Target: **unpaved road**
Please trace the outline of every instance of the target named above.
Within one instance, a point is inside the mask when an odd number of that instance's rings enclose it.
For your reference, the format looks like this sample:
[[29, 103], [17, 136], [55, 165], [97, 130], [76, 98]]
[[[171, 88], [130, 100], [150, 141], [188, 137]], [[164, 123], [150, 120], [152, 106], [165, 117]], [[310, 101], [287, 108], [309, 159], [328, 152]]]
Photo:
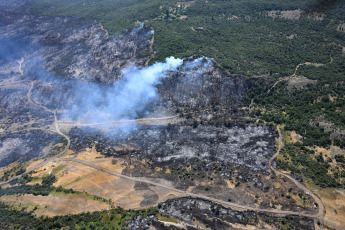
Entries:
[[59, 124], [60, 126], [75, 127], [90, 126], [89, 127], [95, 126], [112, 125], [127, 123], [143, 123], [151, 121], [167, 120], [172, 119], [178, 117], [176, 114], [175, 116], [161, 117], [144, 118], [136, 119], [132, 119], [112, 120], [104, 122], [98, 123], [79, 123], [69, 122], [63, 121], [65, 122], [59, 122]]
[[[270, 209], [262, 209], [238, 204], [221, 200], [201, 194], [192, 193], [172, 187], [154, 182], [146, 179], [127, 176], [115, 172], [82, 160], [70, 158], [60, 158], [59, 161], [70, 161], [82, 164], [121, 178], [129, 180], [148, 184], [160, 187], [180, 193], [187, 196], [209, 200], [222, 205], [228, 207], [238, 210], [249, 210], [259, 212], [264, 212], [282, 216], [289, 215], [294, 215], [307, 217], [322, 220], [324, 215], [325, 209], [323, 203], [315, 194], [289, 175], [283, 173], [273, 167], [272, 163], [279, 154], [282, 147], [282, 137], [280, 127], [276, 126], [279, 134], [279, 145], [277, 151], [269, 161], [270, 168], [277, 174], [287, 177], [295, 183], [297, 187], [310, 194], [318, 205], [319, 206], [319, 210], [317, 214], [311, 214], [303, 212], [297, 212], [284, 210]], [[22, 174], [12, 178], [5, 182], [1, 182], [0, 185], [5, 184], [37, 169], [58, 158], [62, 155], [67, 152], [70, 146], [70, 138], [60, 131], [59, 120], [57, 118], [56, 112], [49, 109], [44, 106], [34, 103], [31, 99], [31, 92], [34, 86], [35, 82], [31, 81], [30, 89], [27, 94], [27, 102], [32, 104], [54, 114], [54, 124], [55, 132], [67, 139], [67, 144], [61, 152], [54, 156], [43, 161]], [[172, 117], [152, 118], [146, 118], [134, 120], [125, 120], [128, 122], [135, 122], [166, 119], [171, 119], [178, 116], [170, 116]], [[75, 124], [66, 122], [60, 124], [63, 126], [82, 126], [101, 125], [106, 123], [88, 124]], [[120, 121], [110, 121], [109, 123], [123, 122], [122, 120]]]
[[269, 163], [270, 168], [278, 175], [280, 175], [288, 178], [292, 181], [293, 181], [295, 185], [306, 193], [310, 194], [314, 200], [318, 205], [318, 210], [319, 208], [318, 214], [314, 216], [316, 218], [320, 220], [322, 220], [325, 214], [325, 209], [324, 205], [319, 197], [310, 190], [307, 188], [302, 184], [293, 178], [291, 175], [283, 173], [272, 166], [272, 162], [277, 158], [280, 153], [283, 143], [281, 131], [279, 125], [277, 125], [277, 130], [279, 134], [278, 147], [277, 152], [270, 158]]
[[92, 164], [92, 163], [77, 159], [71, 158], [61, 158], [60, 161], [70, 161], [82, 164], [101, 171], [109, 174], [115, 176], [125, 179], [137, 182], [144, 183], [174, 191], [178, 192], [184, 195], [208, 200], [212, 201], [216, 203], [224, 205], [226, 207], [234, 208], [234, 209], [243, 211], [247, 210], [261, 212], [265, 212], [283, 216], [288, 215], [295, 215], [307, 217], [312, 218], [317, 218], [319, 214], [310, 214], [303, 212], [298, 212], [281, 210], [271, 209], [263, 209], [247, 206], [221, 200], [201, 194], [198, 194], [189, 192], [165, 185], [158, 183], [145, 179], [136, 177], [132, 177], [120, 174], [97, 165]]

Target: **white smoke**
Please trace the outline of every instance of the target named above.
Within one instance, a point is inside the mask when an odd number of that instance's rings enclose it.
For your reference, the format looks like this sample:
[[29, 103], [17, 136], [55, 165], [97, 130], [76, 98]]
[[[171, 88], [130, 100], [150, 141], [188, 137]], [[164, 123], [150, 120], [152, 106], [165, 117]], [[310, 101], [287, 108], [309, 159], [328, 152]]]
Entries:
[[140, 68], [133, 66], [127, 68], [122, 71], [123, 76], [121, 80], [108, 87], [93, 83], [78, 82], [74, 88], [77, 92], [76, 97], [78, 103], [73, 105], [68, 111], [63, 114], [63, 119], [73, 121], [84, 124], [100, 124], [112, 121], [117, 122], [117, 127], [112, 130], [116, 132], [119, 129], [124, 132], [129, 132], [136, 127], [135, 122], [125, 122], [125, 120], [135, 119], [141, 111], [145, 110], [146, 106], [157, 99], [157, 88], [154, 86], [159, 83], [159, 80], [167, 76], [168, 72], [175, 71], [183, 64], [183, 60], [172, 57], [168, 57], [165, 63], [156, 63], [151, 66]]

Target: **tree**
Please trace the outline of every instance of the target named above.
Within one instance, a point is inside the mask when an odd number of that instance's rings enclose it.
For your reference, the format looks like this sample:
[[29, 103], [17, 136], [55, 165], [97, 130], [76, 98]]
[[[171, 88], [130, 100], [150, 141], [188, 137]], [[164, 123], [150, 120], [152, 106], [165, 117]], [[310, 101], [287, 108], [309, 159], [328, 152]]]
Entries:
[[169, 10], [170, 9], [166, 9], [166, 14], [165, 19], [168, 19], [170, 17]]
[[43, 178], [42, 183], [43, 186], [45, 186], [49, 187], [58, 180], [56, 178], [53, 174], [51, 174]]

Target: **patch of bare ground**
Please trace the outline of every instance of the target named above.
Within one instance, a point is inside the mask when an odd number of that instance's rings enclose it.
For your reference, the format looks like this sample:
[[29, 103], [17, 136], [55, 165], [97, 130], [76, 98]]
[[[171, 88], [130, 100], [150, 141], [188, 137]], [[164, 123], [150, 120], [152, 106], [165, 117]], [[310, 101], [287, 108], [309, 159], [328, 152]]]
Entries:
[[232, 20], [239, 19], [241, 17], [234, 15], [230, 16], [232, 17], [228, 17], [228, 20]]
[[302, 136], [298, 134], [294, 131], [293, 130], [290, 134], [290, 141], [293, 143], [300, 142], [302, 140]]
[[274, 18], [280, 18], [292, 20], [296, 20], [300, 19], [301, 16], [303, 11], [299, 9], [295, 9], [297, 10], [291, 10], [283, 11], [275, 10], [269, 11], [267, 12], [267, 16]]
[[181, 7], [181, 8], [185, 9], [191, 6], [196, 2], [194, 1], [187, 1], [185, 2], [179, 2], [175, 3], [177, 4], [177, 7]]
[[289, 91], [302, 89], [303, 88], [309, 84], [316, 84], [317, 81], [316, 80], [312, 80], [307, 78], [303, 76], [295, 76], [293, 77], [289, 77], [287, 88]]
[[[41, 170], [38, 175], [42, 176], [47, 174], [55, 169], [54, 173], [57, 177], [57, 181], [53, 186], [62, 186], [68, 189], [71, 188], [77, 191], [84, 192], [102, 197], [111, 200], [114, 205], [129, 209], [135, 209], [158, 205], [158, 203], [163, 202], [171, 198], [178, 197], [180, 193], [163, 188], [154, 186], [149, 186], [145, 184], [141, 184], [130, 180], [123, 179], [84, 165], [73, 162], [60, 162], [56, 163], [53, 163], [54, 167], [51, 165], [46, 165], [46, 170]], [[89, 162], [94, 162], [94, 164], [118, 173], [121, 174], [125, 167], [131, 167], [126, 161], [128, 159], [116, 158], [117, 159], [100, 157], [93, 147], [75, 156], [76, 159], [85, 160]], [[168, 183], [161, 179], [160, 183]]]
[[333, 158], [335, 155], [345, 155], [345, 150], [340, 148], [337, 146], [331, 146], [330, 150], [330, 154]]
[[286, 37], [286, 38], [291, 40], [292, 39], [296, 38], [297, 36], [297, 34], [291, 34], [291, 35]]
[[336, 229], [345, 229], [345, 190], [341, 189], [329, 188], [320, 188], [316, 186], [309, 182], [307, 185], [309, 188], [319, 196], [325, 206], [326, 212], [325, 216], [324, 217], [324, 223], [327, 225], [332, 227]]
[[326, 15], [322, 13], [314, 12], [307, 15], [305, 15], [305, 12], [300, 9], [295, 9], [297, 10], [288, 10], [282, 11], [278, 10], [274, 10], [266, 12], [266, 15], [274, 19], [275, 18], [280, 18], [290, 20], [299, 20], [302, 16], [306, 16], [309, 19], [317, 21], [323, 21]]
[[326, 15], [324, 13], [314, 12], [308, 15], [309, 20], [310, 19], [317, 20], [315, 21], [320, 21], [324, 20], [324, 19]]
[[345, 32], [345, 23], [342, 23], [338, 25], [337, 30], [339, 32]]
[[313, 124], [317, 124], [321, 127], [327, 132], [328, 132], [332, 133], [330, 135], [331, 138], [340, 137], [345, 135], [345, 129], [340, 128], [342, 127], [337, 126], [332, 122], [327, 120], [324, 116], [319, 116], [311, 123]]
[[35, 196], [31, 194], [27, 194], [23, 195], [6, 195], [1, 197], [0, 200], [14, 205], [20, 207], [26, 207], [29, 209], [34, 207], [38, 208], [34, 211], [36, 215], [41, 216], [56, 216], [61, 215], [76, 214], [84, 212], [90, 212], [102, 210], [109, 209], [111, 208], [109, 204], [100, 201], [94, 200], [87, 196], [83, 194], [59, 194], [44, 196]]

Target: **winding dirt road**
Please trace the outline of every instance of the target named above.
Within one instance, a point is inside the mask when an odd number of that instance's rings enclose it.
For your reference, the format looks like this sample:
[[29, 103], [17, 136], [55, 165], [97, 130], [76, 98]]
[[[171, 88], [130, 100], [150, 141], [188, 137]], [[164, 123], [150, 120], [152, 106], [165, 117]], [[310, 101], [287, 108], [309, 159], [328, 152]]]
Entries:
[[[148, 184], [160, 187], [180, 193], [184, 196], [187, 196], [209, 200], [227, 207], [243, 211], [248, 210], [252, 211], [269, 213], [280, 216], [292, 215], [302, 216], [322, 221], [325, 213], [325, 209], [323, 204], [319, 197], [317, 196], [310, 190], [290, 176], [279, 171], [272, 166], [272, 162], [277, 158], [280, 153], [283, 143], [281, 131], [278, 124], [277, 128], [279, 135], [279, 145], [277, 151], [269, 161], [269, 165], [272, 171], [273, 171], [277, 174], [288, 178], [295, 183], [297, 187], [310, 194], [318, 205], [319, 210], [317, 214], [311, 214], [303, 212], [297, 212], [285, 210], [269, 209], [264, 209], [247, 206], [221, 200], [201, 194], [192, 193], [162, 184], [151, 181], [147, 179], [135, 177], [126, 176], [93, 164], [92, 163], [72, 158], [62, 158], [58, 159], [60, 157], [67, 152], [70, 146], [70, 137], [60, 131], [60, 126], [94, 126], [106, 124], [114, 124], [122, 122], [142, 122], [155, 120], [170, 119], [177, 117], [177, 116], [154, 118], [146, 118], [131, 120], [110, 121], [105, 123], [83, 124], [64, 122], [59, 123], [56, 112], [49, 109], [32, 101], [31, 97], [31, 93], [35, 83], [35, 81], [30, 81], [30, 87], [27, 94], [27, 102], [33, 105], [43, 109], [53, 114], [54, 116], [54, 121], [53, 126], [55, 132], [62, 136], [67, 140], [67, 144], [61, 152], [54, 156], [46, 159], [42, 162], [31, 168], [22, 174], [14, 177], [7, 181], [0, 183], [2, 185], [40, 168], [48, 163], [57, 159], [62, 161], [70, 161], [85, 165], [112, 175], [129, 180]], [[315, 226], [317, 228], [316, 223]]]
[[318, 214], [311, 214], [303, 212], [297, 212], [285, 210], [269, 209], [264, 209], [247, 206], [231, 202], [228, 202], [218, 199], [201, 194], [192, 193], [169, 186], [158, 183], [145, 179], [137, 177], [133, 177], [120, 174], [97, 165], [82, 160], [71, 158], [64, 158], [58, 159], [61, 161], [70, 161], [85, 165], [109, 174], [115, 176], [125, 179], [137, 182], [149, 184], [155, 186], [161, 187], [170, 190], [175, 191], [187, 196], [209, 200], [222, 205], [238, 210], [244, 211], [248, 210], [253, 211], [270, 213], [283, 216], [288, 215], [294, 215], [307, 217], [316, 219], [317, 220], [322, 220], [324, 215], [324, 206], [321, 200], [313, 192], [297, 181], [289, 175], [283, 173], [273, 167], [272, 163], [277, 157], [280, 153], [283, 144], [281, 130], [278, 124], [277, 128], [279, 135], [279, 145], [276, 153], [272, 157], [269, 161], [269, 166], [276, 174], [284, 176], [288, 178], [294, 182], [297, 186], [305, 192], [310, 194], [318, 205], [319, 209]]
[[218, 199], [201, 194], [192, 193], [169, 186], [151, 181], [146, 179], [136, 177], [132, 177], [117, 173], [113, 171], [109, 170], [97, 165], [92, 164], [92, 163], [77, 159], [71, 158], [60, 158], [59, 161], [70, 161], [85, 165], [109, 174], [115, 176], [125, 179], [137, 182], [144, 183], [155, 186], [160, 187], [177, 192], [187, 196], [209, 200], [227, 207], [233, 208], [237, 210], [244, 211], [248, 211], [246, 210], [253, 211], [271, 213], [277, 215], [283, 216], [288, 215], [294, 215], [307, 217], [312, 218], [318, 217], [318, 214], [314, 215], [303, 212], [297, 212], [284, 210], [270, 209], [264, 209], [258, 208], [242, 205], [236, 203], [228, 202]]
[[321, 222], [322, 221], [325, 214], [325, 208], [323, 203], [320, 198], [309, 189], [292, 177], [291, 175], [283, 173], [275, 168], [273, 167], [272, 162], [277, 158], [280, 153], [281, 149], [283, 145], [282, 135], [281, 132], [280, 127], [281, 126], [277, 125], [277, 130], [279, 135], [278, 144], [279, 144], [278, 147], [277, 152], [271, 157], [269, 161], [269, 165], [272, 171], [273, 171], [278, 175], [280, 175], [289, 178], [296, 186], [302, 190], [307, 194], [311, 194], [310, 195], [318, 205], [318, 214], [314, 216], [317, 219]]

